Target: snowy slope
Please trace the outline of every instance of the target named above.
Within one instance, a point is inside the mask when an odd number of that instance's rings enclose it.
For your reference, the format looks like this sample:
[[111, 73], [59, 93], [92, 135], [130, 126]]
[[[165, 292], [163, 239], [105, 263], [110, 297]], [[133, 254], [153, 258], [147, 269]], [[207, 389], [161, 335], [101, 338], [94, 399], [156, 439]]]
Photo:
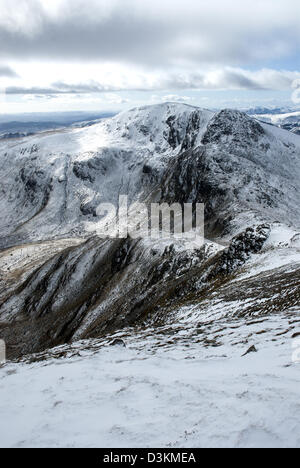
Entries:
[[[205, 347], [202, 341], [188, 340], [179, 334], [165, 333], [161, 335], [159, 347], [155, 347], [156, 337], [149, 331], [131, 338], [127, 348], [106, 346], [100, 342], [81, 343], [55, 350], [60, 359], [49, 358], [36, 363], [9, 364], [0, 370], [0, 447], [175, 447], [260, 447], [300, 447], [299, 390], [300, 364], [292, 363], [292, 338], [296, 324], [290, 324], [299, 314], [299, 308], [293, 315], [271, 316], [262, 323], [249, 319], [232, 322], [219, 338], [217, 347], [209, 344], [214, 334], [212, 328]], [[258, 352], [241, 357], [252, 344], [256, 346]], [[215, 332], [220, 328], [216, 322]]]

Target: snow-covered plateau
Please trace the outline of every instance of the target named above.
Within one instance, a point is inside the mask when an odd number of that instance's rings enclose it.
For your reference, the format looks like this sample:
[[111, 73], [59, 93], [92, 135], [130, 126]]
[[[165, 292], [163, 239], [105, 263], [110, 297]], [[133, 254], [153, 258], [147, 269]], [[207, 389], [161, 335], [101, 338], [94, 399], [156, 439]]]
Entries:
[[[0, 338], [6, 341], [7, 362], [0, 367], [0, 447], [300, 447], [300, 415], [299, 392], [300, 362], [300, 136], [233, 110], [214, 112], [181, 104], [166, 103], [132, 110], [89, 126], [45, 132], [25, 138], [0, 141]], [[194, 249], [180, 239], [102, 239], [97, 236], [97, 226], [101, 220], [97, 208], [102, 201], [117, 205], [120, 195], [127, 195], [130, 202], [157, 203], [205, 203], [205, 244]]]

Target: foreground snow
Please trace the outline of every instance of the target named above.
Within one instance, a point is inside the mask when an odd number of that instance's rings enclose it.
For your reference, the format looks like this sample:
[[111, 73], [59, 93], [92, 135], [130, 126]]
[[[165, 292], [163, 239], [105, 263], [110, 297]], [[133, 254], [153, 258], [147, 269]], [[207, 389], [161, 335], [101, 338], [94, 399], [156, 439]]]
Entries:
[[[74, 344], [64, 358], [32, 363], [8, 364], [0, 370], [0, 446], [5, 447], [233, 447], [300, 447], [300, 424], [299, 387], [300, 365], [292, 362], [292, 330], [279, 337], [278, 332], [291, 323], [291, 317], [276, 316], [261, 323], [240, 323], [238, 329], [228, 326], [227, 336], [231, 340], [219, 347], [206, 347], [194, 341], [173, 345], [167, 340], [162, 347], [153, 348], [151, 337], [146, 338], [144, 332], [125, 348], [100, 345], [95, 342]], [[259, 352], [241, 357], [253, 342]], [[234, 343], [237, 337], [245, 342]]]

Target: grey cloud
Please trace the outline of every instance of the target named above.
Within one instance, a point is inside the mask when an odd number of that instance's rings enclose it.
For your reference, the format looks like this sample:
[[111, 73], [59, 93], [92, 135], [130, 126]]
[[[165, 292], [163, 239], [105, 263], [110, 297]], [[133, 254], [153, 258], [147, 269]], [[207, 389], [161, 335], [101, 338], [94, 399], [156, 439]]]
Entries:
[[[289, 14], [281, 15], [281, 9], [267, 1], [263, 2], [245, 0], [242, 6], [230, 0], [204, 2], [186, 1], [137, 1], [131, 0], [113, 1], [110, 10], [106, 15], [103, 2], [73, 0], [64, 2], [65, 6], [58, 16], [50, 15], [38, 0], [27, 0], [23, 27], [12, 27], [12, 23], [0, 22], [0, 43], [5, 45], [0, 51], [2, 57], [74, 60], [101, 60], [131, 63], [147, 66], [167, 67], [179, 63], [188, 63], [200, 64], [207, 63], [239, 65], [261, 61], [282, 55], [297, 54], [300, 43], [299, 28], [293, 19], [299, 11], [299, 0], [285, 0], [285, 11]], [[24, 21], [28, 18], [29, 27]]]
[[57, 92], [68, 93], [80, 93], [82, 94], [87, 93], [111, 91], [119, 90], [112, 86], [102, 85], [96, 82], [84, 83], [74, 84], [70, 84], [63, 82], [56, 82], [52, 84], [53, 88], [57, 90]]
[[143, 63], [160, 62], [166, 58], [164, 48], [168, 41], [169, 30], [164, 31], [160, 24], [146, 20], [140, 21], [135, 21], [129, 16], [116, 15], [101, 23], [82, 22], [80, 18], [74, 17], [65, 18], [64, 21], [55, 22], [44, 16], [39, 30], [33, 34], [26, 34], [21, 30], [11, 31], [0, 26], [0, 42], [6, 46], [0, 51], [0, 56], [4, 57], [67, 60], [112, 60], [122, 62], [139, 62]]
[[6, 88], [6, 94], [12, 94], [19, 95], [17, 94], [32, 95], [45, 95], [72, 94], [102, 93], [108, 91], [116, 91], [116, 89], [112, 87], [103, 86], [99, 84], [71, 84], [60, 82], [56, 82], [58, 83], [53, 83], [50, 87], [42, 88], [38, 87], [34, 87], [28, 88], [20, 86], [10, 86]]
[[262, 86], [253, 80], [245, 76], [244, 74], [232, 71], [224, 71], [223, 74], [222, 80], [224, 88], [225, 87], [232, 87], [242, 89], [260, 89], [264, 87]]
[[0, 77], [3, 77], [14, 78], [18, 77], [17, 73], [11, 68], [7, 66], [0, 66]]
[[262, 89], [266, 88], [259, 81], [249, 78], [242, 72], [230, 70], [223, 70], [213, 82], [209, 77], [209, 74], [199, 73], [194, 73], [182, 75], [178, 75], [174, 74], [170, 76], [164, 81], [162, 83], [163, 88], [178, 89], [217, 89], [221, 88], [244, 89]]
[[39, 95], [43, 95], [54, 94], [54, 89], [48, 88], [37, 88], [39, 87], [33, 88], [28, 88], [16, 86], [10, 86], [5, 89], [6, 94], [12, 94], [19, 95], [17, 94], [24, 95], [32, 95], [30, 94]]

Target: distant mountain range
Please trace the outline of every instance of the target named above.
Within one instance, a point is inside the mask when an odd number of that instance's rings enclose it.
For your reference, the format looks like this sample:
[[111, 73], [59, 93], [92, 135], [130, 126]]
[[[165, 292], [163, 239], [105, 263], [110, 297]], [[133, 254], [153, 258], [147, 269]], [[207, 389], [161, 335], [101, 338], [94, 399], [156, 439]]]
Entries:
[[247, 114], [260, 120], [272, 124], [296, 134], [300, 135], [300, 110], [298, 109], [285, 107], [271, 108], [265, 108], [260, 107], [247, 110]]
[[56, 130], [62, 128], [73, 126], [87, 126], [92, 124], [99, 120], [113, 116], [113, 113], [105, 112], [56, 112], [52, 113], [37, 113], [15, 114], [6, 114], [0, 115], [0, 139], [12, 139], [30, 136], [43, 131]]

